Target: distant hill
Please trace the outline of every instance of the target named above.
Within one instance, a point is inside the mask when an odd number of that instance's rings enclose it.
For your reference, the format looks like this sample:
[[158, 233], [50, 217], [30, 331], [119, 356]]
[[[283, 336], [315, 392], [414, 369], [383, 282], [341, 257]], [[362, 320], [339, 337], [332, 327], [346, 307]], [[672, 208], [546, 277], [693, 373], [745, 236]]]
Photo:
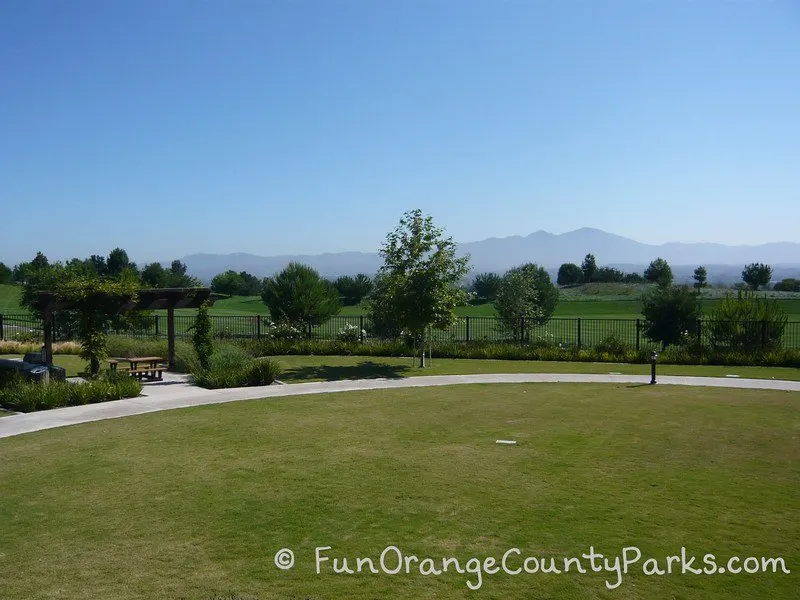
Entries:
[[[587, 252], [595, 255], [599, 265], [611, 265], [624, 270], [641, 272], [650, 261], [658, 257], [665, 258], [672, 266], [677, 279], [688, 281], [696, 265], [706, 265], [711, 282], [727, 282], [739, 280], [742, 267], [749, 262], [763, 262], [773, 266], [775, 280], [787, 277], [800, 277], [800, 243], [779, 242], [750, 246], [733, 246], [709, 243], [683, 243], [675, 242], [659, 245], [646, 244], [594, 228], [583, 228], [563, 234], [553, 234], [543, 231], [538, 231], [527, 236], [512, 236], [459, 244], [459, 252], [471, 254], [472, 273], [487, 271], [502, 272], [513, 266], [527, 262], [536, 262], [554, 272], [564, 262], [580, 263]], [[313, 255], [289, 255], [266, 257], [240, 253], [224, 255], [214, 254], [195, 254], [182, 258], [191, 273], [207, 282], [215, 275], [228, 269], [239, 271], [244, 270], [259, 276], [269, 276], [279, 271], [291, 261], [303, 262], [315, 268], [325, 277], [360, 273], [374, 274], [381, 265], [378, 253], [344, 252]]]

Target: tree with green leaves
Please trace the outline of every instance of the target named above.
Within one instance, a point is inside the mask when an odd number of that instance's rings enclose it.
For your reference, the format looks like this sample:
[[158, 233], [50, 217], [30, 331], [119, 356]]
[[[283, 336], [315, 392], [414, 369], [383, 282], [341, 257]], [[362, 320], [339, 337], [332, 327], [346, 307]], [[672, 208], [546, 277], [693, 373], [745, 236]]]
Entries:
[[106, 263], [106, 270], [108, 275], [113, 276], [120, 276], [125, 268], [131, 268], [135, 269], [135, 264], [131, 262], [127, 253], [123, 248], [114, 248], [109, 254]]
[[558, 289], [553, 285], [549, 275], [544, 268], [532, 263], [510, 269], [504, 276], [495, 303], [495, 307], [504, 326], [514, 332], [519, 339], [524, 339], [527, 330], [533, 325], [542, 325], [550, 319], [558, 302], [559, 294]]
[[5, 263], [0, 262], [0, 284], [8, 285], [13, 283], [13, 272], [11, 268], [4, 264]]
[[406, 332], [415, 345], [424, 342], [426, 333], [430, 328], [446, 329], [456, 320], [455, 307], [464, 302], [465, 294], [459, 285], [468, 272], [469, 256], [458, 257], [456, 243], [434, 224], [432, 217], [424, 215], [420, 209], [404, 212], [398, 226], [388, 234], [379, 254], [384, 262], [376, 279], [369, 310], [374, 326], [381, 332]]
[[577, 285], [583, 282], [584, 274], [582, 269], [577, 264], [571, 263], [564, 263], [559, 268], [557, 276], [557, 284], [561, 286]]
[[752, 263], [747, 265], [746, 265], [742, 272], [742, 279], [752, 291], [757, 291], [760, 287], [764, 287], [768, 285], [772, 276], [772, 267], [768, 265], [760, 263]]
[[354, 306], [359, 304], [362, 300], [368, 296], [372, 289], [373, 285], [372, 279], [366, 274], [360, 273], [354, 277], [350, 276], [340, 276], [332, 283], [340, 295], [342, 302], [345, 306]]
[[341, 307], [338, 293], [330, 282], [323, 279], [315, 269], [300, 263], [292, 262], [274, 278], [266, 278], [263, 283], [262, 300], [268, 306], [272, 318], [275, 322], [291, 324], [322, 323], [340, 311]]
[[796, 292], [800, 292], [800, 279], [792, 278], [784, 278], [779, 282], [775, 284], [773, 288], [775, 291]]
[[700, 290], [708, 285], [708, 278], [707, 269], [703, 266], [698, 266], [694, 271], [693, 276], [695, 289]]
[[486, 302], [493, 302], [496, 298], [502, 281], [502, 277], [496, 273], [487, 272], [476, 275], [473, 281], [471, 288], [479, 301]]
[[587, 254], [584, 259], [581, 266], [581, 270], [583, 274], [583, 283], [589, 283], [595, 281], [596, 274], [597, 270], [597, 265], [595, 257], [593, 254]]
[[642, 313], [644, 317], [644, 334], [652, 340], [661, 342], [663, 349], [669, 345], [678, 344], [683, 340], [683, 336], [696, 334], [698, 320], [702, 316], [698, 293], [689, 286], [660, 285], [642, 296]]
[[644, 277], [646, 281], [662, 286], [668, 286], [672, 284], [673, 278], [673, 274], [671, 268], [665, 259], [659, 257], [651, 262], [644, 272]]

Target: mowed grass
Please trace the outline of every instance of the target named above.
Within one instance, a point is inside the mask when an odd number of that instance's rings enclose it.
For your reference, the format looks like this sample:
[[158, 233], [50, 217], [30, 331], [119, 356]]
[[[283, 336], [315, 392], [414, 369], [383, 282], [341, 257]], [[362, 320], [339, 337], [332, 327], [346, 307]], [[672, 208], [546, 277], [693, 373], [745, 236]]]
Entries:
[[[420, 368], [418, 359], [391, 357], [328, 356], [275, 356], [274, 359], [284, 368], [280, 380], [285, 383], [296, 383], [314, 381], [330, 381], [347, 379], [390, 378], [421, 376], [499, 373], [568, 373], [650, 375], [650, 365], [646, 364], [546, 361], [447, 359], [429, 359], [427, 368]], [[735, 376], [740, 378], [773, 379], [800, 381], [800, 369], [779, 367], [684, 365], [664, 365], [658, 364], [657, 375], [671, 375], [709, 377], [720, 377]]]
[[[634, 319], [642, 317], [640, 294], [649, 286], [594, 285], [562, 289], [561, 298], [553, 316], [557, 318]], [[218, 300], [211, 309], [211, 314], [221, 316], [254, 315], [268, 315], [269, 311], [259, 296], [241, 297], [235, 296]], [[13, 313], [28, 312], [19, 306], [20, 286], [0, 285], [0, 313]], [[800, 294], [777, 294], [769, 291], [787, 312], [790, 321], [800, 321]], [[496, 316], [497, 312], [491, 303], [458, 307], [456, 312], [460, 316], [481, 317]], [[735, 293], [730, 290], [705, 290], [701, 304], [704, 313], [708, 314], [718, 306], [724, 293]], [[362, 305], [343, 307], [339, 315], [344, 316], [358, 316], [366, 313], [366, 306]], [[190, 315], [197, 314], [195, 309], [178, 309], [175, 314]], [[154, 311], [154, 314], [166, 314], [166, 311]]]
[[[800, 458], [798, 393], [640, 386], [535, 384], [531, 385], [485, 385], [354, 393], [231, 403], [86, 424], [0, 440], [0, 550], [4, 565], [0, 593], [3, 599], [278, 598], [589, 598], [638, 599], [669, 598], [796, 598], [800, 557]], [[604, 582], [617, 579], [613, 573], [509, 575], [484, 575], [480, 591], [469, 591], [466, 581], [478, 582], [475, 574], [450, 572], [440, 576], [333, 573], [329, 561], [315, 574], [315, 547], [330, 546], [329, 557], [372, 557], [375, 562], [389, 544], [417, 557], [500, 558], [508, 548], [518, 547], [524, 556], [560, 559], [594, 550], [612, 557], [631, 545], [666, 568], [666, 556], [715, 554], [720, 565], [733, 555], [783, 557], [792, 574], [643, 576], [640, 563], [629, 572], [618, 589], [609, 592]], [[281, 572], [272, 558], [284, 546], [295, 551], [295, 568]], [[518, 446], [497, 446], [495, 439], [516, 439]]]

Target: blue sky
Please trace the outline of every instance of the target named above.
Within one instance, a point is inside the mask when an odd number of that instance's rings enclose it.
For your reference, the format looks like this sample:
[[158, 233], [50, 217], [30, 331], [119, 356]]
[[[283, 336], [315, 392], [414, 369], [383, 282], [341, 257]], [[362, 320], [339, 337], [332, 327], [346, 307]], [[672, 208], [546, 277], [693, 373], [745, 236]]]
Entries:
[[701, 241], [751, 244], [800, 238], [800, 5], [792, 0], [675, 0], [581, 1], [485, 0], [165, 1], [107, 2], [26, 0], [0, 3], [0, 261], [14, 263], [42, 250], [53, 259], [85, 256], [123, 246], [136, 261], [166, 260], [197, 252], [275, 254], [376, 250], [405, 209], [421, 207], [459, 241], [527, 234], [540, 229], [560, 233], [588, 225], [646, 242]]

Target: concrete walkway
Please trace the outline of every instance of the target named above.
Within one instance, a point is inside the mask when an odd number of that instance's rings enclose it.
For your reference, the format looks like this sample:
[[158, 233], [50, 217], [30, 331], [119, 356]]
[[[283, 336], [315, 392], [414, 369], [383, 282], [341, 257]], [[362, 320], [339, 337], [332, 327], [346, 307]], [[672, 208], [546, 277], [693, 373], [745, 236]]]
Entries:
[[[0, 417], [0, 438], [8, 437], [41, 430], [88, 422], [180, 408], [253, 399], [364, 390], [408, 388], [465, 384], [510, 383], [590, 383], [649, 384], [650, 376], [589, 374], [550, 374], [522, 373], [518, 374], [489, 374], [426, 376], [391, 379], [371, 379], [349, 380], [213, 390], [207, 390], [190, 385], [186, 375], [165, 374], [165, 381], [144, 384], [142, 396], [109, 402]], [[657, 384], [764, 390], [778, 390], [800, 392], [800, 381], [676, 376], [660, 376]]]

